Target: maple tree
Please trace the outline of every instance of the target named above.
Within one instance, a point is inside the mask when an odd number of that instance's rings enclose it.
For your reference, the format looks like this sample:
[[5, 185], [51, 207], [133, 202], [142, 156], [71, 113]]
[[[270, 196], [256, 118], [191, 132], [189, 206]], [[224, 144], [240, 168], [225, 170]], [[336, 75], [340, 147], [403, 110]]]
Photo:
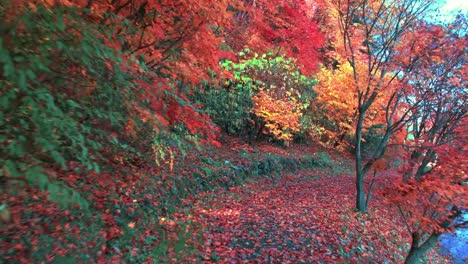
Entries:
[[[459, 84], [462, 80], [463, 65], [462, 52], [465, 41], [464, 37], [446, 50], [452, 55], [443, 52], [446, 43], [454, 41], [454, 36], [444, 38], [444, 33], [441, 27], [434, 27], [426, 31], [424, 25], [417, 18], [429, 8], [429, 3], [413, 1], [397, 1], [390, 3], [383, 1], [372, 1], [352, 2], [337, 1], [336, 6], [340, 11], [339, 19], [343, 40], [344, 56], [353, 69], [354, 88], [357, 99], [357, 118], [355, 126], [356, 196], [356, 208], [362, 212], [366, 211], [377, 171], [388, 169], [387, 161], [382, 159], [391, 140], [401, 144], [406, 136], [407, 124], [412, 122], [413, 152], [414, 163], [418, 164], [414, 177], [420, 178], [426, 173], [428, 163], [436, 161], [436, 152], [428, 146], [451, 139], [451, 133], [466, 113], [463, 109], [466, 94]], [[407, 263], [415, 263], [437, 240], [441, 229], [423, 230], [425, 221], [429, 221], [433, 227], [447, 224], [447, 219], [442, 216], [453, 215], [443, 206], [429, 218], [424, 214], [430, 214], [427, 206], [419, 205], [417, 209], [424, 208], [422, 216], [406, 220], [417, 229], [409, 229], [413, 239], [412, 246], [406, 259]], [[362, 156], [362, 141], [365, 123], [369, 116], [371, 107], [380, 104], [384, 112], [378, 143], [368, 161], [364, 162]], [[412, 211], [419, 202], [427, 198], [425, 194], [419, 193], [414, 196], [417, 201], [403, 198], [408, 203], [406, 209]], [[438, 188], [431, 189], [426, 183], [416, 184], [416, 189], [425, 188], [431, 194], [425, 203], [430, 204], [434, 195], [438, 198]], [[374, 170], [374, 176], [366, 193], [364, 187], [364, 179], [369, 170]], [[457, 197], [459, 192], [450, 192], [441, 196], [450, 201]], [[360, 72], [359, 65], [363, 61], [366, 69]], [[452, 87], [452, 93], [443, 90]], [[459, 177], [453, 175], [443, 177]], [[449, 126], [446, 121], [451, 121]], [[443, 63], [445, 56], [447, 61]]]
[[229, 1], [219, 1], [206, 3], [202, 1], [159, 1], [137, 0], [120, 1], [88, 0], [71, 1], [65, 0], [54, 1], [42, 0], [30, 1], [37, 4], [41, 3], [50, 6], [63, 6], [83, 8], [82, 15], [92, 22], [114, 27], [114, 37], [122, 39], [124, 43], [114, 42], [110, 43], [117, 46], [125, 53], [141, 55], [148, 68], [160, 75], [196, 82], [208, 76], [207, 67], [216, 70], [219, 58], [223, 52], [219, 48], [219, 43], [223, 41], [212, 28], [221, 28], [226, 26], [231, 16], [227, 9]]
[[[438, 47], [422, 58], [424, 60], [423, 67], [413, 71], [410, 82], [420, 87], [416, 92], [405, 96], [404, 102], [408, 102], [420, 100], [421, 102], [418, 107], [412, 111], [411, 115], [415, 117], [411, 121], [409, 129], [409, 141], [406, 146], [411, 149], [410, 160], [411, 166], [418, 166], [417, 170], [412, 177], [419, 179], [423, 176], [425, 167], [430, 163], [436, 161], [436, 154], [432, 148], [449, 143], [452, 138], [453, 131], [459, 124], [466, 114], [466, 91], [463, 90], [462, 84], [466, 70], [465, 59], [463, 53], [464, 45], [466, 42], [466, 36], [460, 36], [457, 34], [449, 31], [443, 30], [441, 26], [434, 26], [428, 25], [429, 31], [437, 36], [437, 39], [433, 37], [427, 45]], [[415, 34], [421, 36], [423, 33]]]
[[[406, 222], [407, 227], [412, 237], [412, 246], [405, 262], [414, 263], [430, 248], [435, 244], [441, 234], [446, 230], [455, 227], [451, 223], [461, 213], [459, 208], [465, 207], [466, 193], [466, 187], [460, 185], [466, 176], [466, 167], [463, 161], [454, 162], [453, 157], [465, 157], [466, 131], [467, 105], [468, 94], [461, 85], [466, 71], [466, 61], [464, 52], [467, 37], [457, 30], [467, 22], [461, 19], [444, 29], [440, 26], [428, 25], [420, 27], [418, 31], [429, 32], [438, 36], [437, 38], [428, 38], [428, 46], [437, 47], [425, 56], [421, 57], [424, 67], [412, 72], [411, 81], [420, 88], [416, 92], [406, 96], [404, 102], [416, 101], [423, 97], [418, 107], [411, 112], [413, 118], [409, 124], [409, 133], [403, 145], [407, 152], [404, 158], [409, 161], [403, 164], [400, 171], [403, 175], [401, 181], [397, 181], [398, 190], [394, 191], [395, 199]], [[425, 34], [420, 32], [418, 36]]]
[[467, 154], [463, 147], [466, 143], [466, 138], [460, 137], [458, 133], [466, 133], [466, 129], [456, 129], [454, 136], [458, 138], [453, 140], [450, 145], [444, 145], [431, 150], [438, 152], [437, 166], [418, 180], [412, 180], [405, 182], [401, 181], [397, 181], [396, 188], [392, 188], [389, 195], [392, 199], [392, 203], [397, 205], [404, 220], [405, 226], [411, 235], [411, 247], [406, 258], [406, 263], [417, 263], [426, 253], [430, 249], [437, 243], [441, 234], [452, 231], [456, 228], [466, 226], [466, 222], [462, 223], [453, 224], [454, 220], [462, 214], [460, 208], [466, 207], [466, 186], [461, 185], [466, 178], [465, 171], [467, 168], [464, 162], [454, 161], [453, 155], [460, 155], [460, 158]]
[[[356, 188], [357, 192], [356, 199], [356, 208], [363, 213], [367, 210], [367, 205], [364, 178], [371, 168], [375, 161], [382, 157], [391, 135], [400, 130], [407, 120], [405, 112], [400, 112], [401, 97], [408, 86], [400, 84], [399, 73], [404, 70], [411, 70], [409, 66], [403, 69], [398, 67], [395, 63], [400, 55], [397, 48], [399, 41], [409, 29], [415, 26], [419, 18], [429, 6], [431, 2], [415, 1], [395, 1], [390, 3], [385, 1], [332, 1], [333, 5], [339, 10], [338, 22], [340, 26], [343, 48], [343, 59], [349, 62], [353, 70], [354, 89], [357, 99], [355, 132]], [[382, 132], [383, 136], [367, 162], [363, 161], [361, 152], [364, 123], [369, 114], [370, 109], [378, 100], [383, 100], [382, 104], [386, 105], [383, 123], [385, 127]], [[359, 70], [358, 65], [364, 65], [364, 70]], [[408, 108], [416, 107], [417, 102]]]
[[[117, 114], [126, 110], [127, 116], [117, 116], [118, 122], [112, 113], [108, 118], [111, 126], [116, 124], [125, 129], [125, 133], [110, 133], [112, 137], [103, 136], [111, 142], [104, 143], [107, 149], [103, 151], [101, 139], [94, 141], [87, 136], [79, 137], [83, 152], [78, 158], [89, 169], [99, 170], [97, 159], [115, 144], [124, 148], [126, 153], [141, 159], [140, 151], [152, 153], [157, 164], [168, 157], [172, 165], [174, 151], [183, 151], [181, 141], [208, 142], [217, 144], [215, 137], [217, 129], [212, 125], [209, 117], [201, 113], [198, 106], [192, 105], [186, 93], [190, 93], [190, 86], [208, 78], [210, 68], [219, 74], [218, 60], [226, 54], [226, 50], [219, 47], [224, 43], [223, 30], [229, 28], [233, 12], [231, 8], [245, 8], [239, 5], [226, 1], [219, 1], [215, 3], [205, 3], [198, 1], [111, 1], [53, 1], [39, 0], [8, 3], [2, 9], [4, 22], [24, 19], [24, 25], [22, 37], [34, 37], [28, 16], [36, 16], [35, 11], [48, 15], [42, 20], [46, 22], [57, 20], [59, 26], [51, 32], [44, 30], [44, 46], [53, 42], [46, 42], [52, 37], [58, 46], [51, 49], [63, 50], [64, 59], [50, 58], [56, 65], [65, 64], [72, 66], [70, 71], [58, 71], [65, 76], [70, 75], [74, 79], [84, 80], [80, 85], [72, 85], [73, 89], [86, 85], [85, 93], [76, 93], [66, 88], [66, 98], [76, 96], [81, 100], [87, 100], [97, 93], [105, 101], [112, 97], [96, 88], [104, 78], [98, 76], [120, 76], [119, 81], [136, 76], [137, 78], [128, 81], [129, 85], [123, 85], [119, 95], [123, 102], [110, 106]], [[320, 35], [306, 14], [294, 11], [291, 7], [291, 3], [286, 4], [288, 12], [278, 12], [265, 3], [260, 10], [270, 10], [272, 16], [279, 20], [275, 22], [271, 21], [270, 26], [284, 24], [287, 20], [282, 14], [302, 20], [318, 39]], [[18, 81], [22, 87], [36, 81], [35, 77], [53, 81], [59, 77], [41, 73], [47, 66], [38, 63], [38, 72], [19, 71]], [[85, 44], [81, 47], [86, 55], [77, 64], [83, 63], [84, 67], [74, 64], [74, 58], [66, 58], [70, 54], [66, 47], [81, 41]], [[62, 156], [63, 151], [51, 151], [53, 160], [63, 168], [70, 159]], [[99, 73], [89, 58], [100, 56], [105, 72]], [[276, 36], [275, 45], [281, 44], [285, 47], [293, 43], [286, 37]], [[92, 28], [91, 34], [74, 29], [75, 20], [80, 21], [80, 28], [87, 29]], [[8, 164], [5, 170], [12, 174], [16, 174], [16, 165]], [[5, 60], [7, 77], [12, 65], [20, 64]], [[16, 152], [21, 144], [13, 140], [9, 145]], [[14, 39], [7, 39], [6, 53], [12, 48]], [[99, 123], [97, 119], [85, 114], [85, 119], [94, 124]], [[60, 32], [67, 32], [72, 38], [63, 40]], [[92, 114], [101, 117], [106, 114], [96, 109]], [[140, 147], [139, 151], [128, 146], [125, 141]], [[95, 36], [99, 43], [95, 49], [91, 35]], [[86, 103], [86, 108], [99, 103], [92, 100]], [[282, 34], [293, 28], [294, 24], [289, 24]], [[118, 69], [129, 75], [114, 74]], [[93, 147], [89, 148], [83, 146], [88, 140]], [[265, 23], [266, 18], [261, 18], [257, 23]], [[81, 101], [70, 107], [79, 108]], [[48, 48], [44, 48], [45, 54], [43, 59], [47, 57]], [[4, 29], [10, 34], [15, 29]], [[59, 106], [60, 111], [69, 106]], [[148, 143], [152, 145], [151, 149], [146, 148]], [[97, 80], [93, 80], [93, 74], [97, 75]], [[300, 37], [296, 29], [294, 35]], [[88, 153], [93, 148], [96, 153]], [[249, 11], [260, 12], [254, 8]], [[308, 49], [310, 55], [315, 51]], [[57, 88], [53, 93], [62, 91]], [[106, 123], [102, 128], [107, 131]], [[113, 108], [118, 105], [123, 109]], [[153, 139], [148, 141], [148, 134]], [[34, 50], [33, 46], [26, 49]], [[71, 103], [71, 99], [64, 100]], [[319, 45], [320, 39], [315, 42]], [[47, 145], [48, 150], [53, 148]], [[96, 132], [85, 132], [91, 134]]]
[[336, 127], [329, 129], [332, 133], [331, 139], [336, 137], [333, 137], [334, 132], [339, 135], [350, 129], [351, 129], [353, 115], [355, 111], [353, 106], [354, 96], [354, 92], [348, 87], [350, 86], [349, 82], [352, 81], [352, 69], [348, 62], [338, 66], [339, 68], [334, 71], [329, 70], [323, 67], [317, 75], [319, 83], [317, 87], [318, 101], [323, 105], [323, 109], [328, 113], [328, 118], [334, 121]]
[[[145, 75], [145, 80], [139, 83], [145, 94], [139, 96], [140, 102], [146, 100], [143, 108], [141, 104], [132, 106], [143, 122], [151, 123], [154, 139], [148, 142], [148, 136], [142, 136], [136, 139], [133, 130], [143, 130], [134, 122], [129, 120], [126, 127], [132, 137], [125, 138], [142, 145], [152, 145], [154, 160], [159, 164], [161, 159], [171, 156], [176, 151], [184, 152], [183, 148], [189, 141], [197, 145], [197, 141], [207, 142], [218, 144], [215, 138], [216, 130], [208, 116], [201, 114], [197, 106], [192, 105], [184, 92], [180, 91], [178, 85], [187, 87], [209, 77], [209, 70], [218, 71], [218, 61], [227, 52], [218, 47], [223, 41], [221, 29], [226, 27], [232, 14], [227, 9], [228, 1], [205, 4], [199, 1], [120, 1], [38, 1], [18, 2], [16, 5], [34, 9], [43, 4], [49, 9], [64, 8], [76, 9], [81, 17], [92, 24], [101, 25], [109, 34], [103, 36], [106, 45], [119, 51], [124, 61], [123, 66], [131, 60], [137, 61], [135, 75]], [[177, 142], [178, 148], [170, 149], [173, 141]], [[151, 129], [147, 129], [146, 133], [151, 134]], [[142, 139], [147, 142], [142, 144]]]
[[[355, 124], [357, 112], [357, 97], [354, 88], [356, 84], [354, 78], [355, 73], [353, 68], [350, 63], [345, 61], [341, 65], [337, 65], [336, 69], [332, 70], [322, 67], [317, 76], [319, 83], [317, 87], [318, 98], [317, 99], [318, 103], [315, 107], [316, 111], [325, 111], [328, 123], [332, 121], [332, 126], [326, 123], [322, 125], [328, 132], [329, 136], [334, 142], [330, 142], [335, 148], [341, 145], [346, 135], [349, 134]], [[383, 103], [388, 95], [388, 91], [382, 91], [381, 96], [369, 109], [369, 114], [364, 121], [365, 128], [381, 123], [384, 118], [384, 107]], [[363, 61], [356, 61], [356, 67], [357, 75], [361, 76], [364, 75], [367, 68]], [[364, 78], [359, 78], [357, 86], [365, 86]]]
[[288, 57], [297, 59], [297, 64], [302, 66], [301, 71], [306, 74], [312, 73], [317, 69], [318, 63], [318, 50], [322, 45], [324, 38], [318, 27], [318, 25], [313, 19], [313, 14], [314, 4], [305, 0], [275, 0], [271, 1], [261, 0], [244, 0], [244, 9], [236, 9], [235, 22], [238, 26], [231, 30], [227, 43], [236, 50], [240, 50], [247, 47], [259, 53], [263, 53], [273, 50], [275, 56], [282, 54]]

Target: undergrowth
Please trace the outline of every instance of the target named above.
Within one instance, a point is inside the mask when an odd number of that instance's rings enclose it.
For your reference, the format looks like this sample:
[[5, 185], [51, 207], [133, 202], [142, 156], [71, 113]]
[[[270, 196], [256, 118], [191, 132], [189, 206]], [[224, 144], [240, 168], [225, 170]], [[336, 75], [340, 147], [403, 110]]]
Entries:
[[[89, 201], [90, 206], [85, 210], [73, 206], [67, 209], [62, 208], [58, 203], [48, 199], [48, 193], [39, 190], [33, 186], [17, 194], [2, 193], [3, 200], [7, 201], [12, 217], [11, 221], [2, 225], [0, 234], [1, 254], [0, 262], [17, 263], [46, 262], [69, 263], [101, 261], [105, 262], [122, 261], [132, 263], [157, 262], [162, 263], [178, 260], [199, 259], [196, 248], [202, 243], [202, 226], [192, 219], [191, 210], [194, 201], [200, 198], [210, 203], [210, 196], [202, 197], [203, 193], [213, 193], [243, 184], [248, 180], [264, 178], [276, 181], [285, 171], [292, 172], [304, 169], [329, 169], [333, 171], [341, 167], [339, 163], [323, 152], [295, 158], [269, 153], [250, 153], [240, 151], [234, 160], [219, 159], [216, 154], [199, 156], [199, 163], [191, 162], [179, 168], [174, 172], [162, 171], [158, 173], [150, 171], [123, 169], [100, 174], [92, 173], [77, 175], [64, 175], [60, 176], [64, 184], [78, 192]], [[115, 173], [123, 174], [115, 178]]]

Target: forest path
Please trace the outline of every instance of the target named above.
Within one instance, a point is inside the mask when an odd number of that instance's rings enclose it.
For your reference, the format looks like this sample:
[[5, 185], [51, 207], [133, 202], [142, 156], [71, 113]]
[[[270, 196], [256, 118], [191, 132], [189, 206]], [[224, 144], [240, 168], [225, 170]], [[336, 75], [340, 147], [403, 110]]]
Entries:
[[201, 254], [205, 260], [224, 263], [331, 263], [341, 263], [353, 261], [371, 261], [385, 259], [394, 263], [392, 248], [386, 245], [390, 238], [396, 239], [397, 233], [386, 232], [390, 226], [380, 217], [391, 218], [386, 212], [376, 217], [356, 214], [353, 209], [354, 199], [354, 186], [353, 177], [349, 175], [332, 175], [329, 171], [313, 170], [305, 170], [284, 175], [277, 181], [260, 179], [239, 187], [232, 188], [228, 191], [215, 193], [209, 200], [210, 204], [205, 204], [197, 209], [196, 218], [201, 222], [206, 224], [205, 241]]

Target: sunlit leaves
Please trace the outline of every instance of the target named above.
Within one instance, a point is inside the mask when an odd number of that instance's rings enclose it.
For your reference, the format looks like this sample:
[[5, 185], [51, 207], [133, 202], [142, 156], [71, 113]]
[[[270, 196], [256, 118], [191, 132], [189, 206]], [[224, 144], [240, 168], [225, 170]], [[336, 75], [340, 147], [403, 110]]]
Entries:
[[252, 112], [254, 114], [265, 122], [265, 128], [264, 133], [271, 134], [274, 138], [288, 142], [293, 139], [293, 134], [301, 129], [299, 121], [301, 116], [301, 112], [298, 108], [298, 104], [293, 100], [283, 99], [275, 99], [267, 93], [261, 90], [257, 95], [253, 97], [254, 104]]

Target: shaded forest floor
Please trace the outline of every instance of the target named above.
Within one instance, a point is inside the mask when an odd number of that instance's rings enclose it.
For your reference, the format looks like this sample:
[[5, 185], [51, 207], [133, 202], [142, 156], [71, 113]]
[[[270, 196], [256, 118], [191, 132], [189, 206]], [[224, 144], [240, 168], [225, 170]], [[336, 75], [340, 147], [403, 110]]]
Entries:
[[[369, 215], [354, 212], [354, 181], [351, 158], [313, 146], [296, 145], [286, 148], [265, 144], [254, 147], [233, 138], [226, 138], [222, 148], [208, 148], [203, 153], [193, 152], [177, 161], [172, 171], [165, 165], [157, 170], [143, 172], [135, 167], [126, 167], [118, 173], [58, 175], [62, 182], [78, 191], [90, 201], [89, 212], [84, 212], [81, 208], [62, 209], [57, 204], [47, 200], [47, 193], [30, 187], [16, 193], [2, 192], [2, 198], [7, 201], [13, 220], [0, 226], [1, 263], [156, 263], [402, 263], [409, 246], [409, 238], [395, 208], [385, 203], [383, 186], [391, 180], [387, 174], [379, 175], [375, 186], [376, 190], [370, 205]], [[434, 250], [426, 261], [436, 263], [446, 263]]]

